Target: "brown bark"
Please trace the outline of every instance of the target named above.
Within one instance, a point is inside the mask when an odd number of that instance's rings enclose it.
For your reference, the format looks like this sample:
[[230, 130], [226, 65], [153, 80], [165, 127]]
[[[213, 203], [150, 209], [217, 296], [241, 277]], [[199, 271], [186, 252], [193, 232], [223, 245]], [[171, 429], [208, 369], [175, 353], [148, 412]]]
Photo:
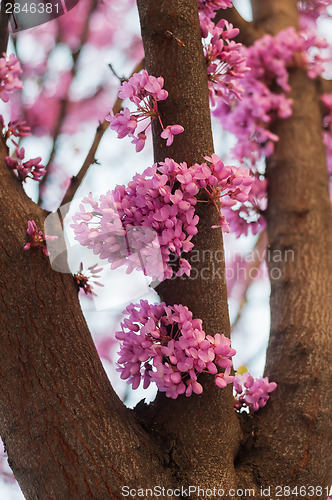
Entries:
[[[171, 147], [165, 146], [165, 141], [160, 138], [161, 129], [158, 123], [154, 124], [153, 132], [154, 154], [155, 161], [162, 161], [168, 156], [179, 162], [186, 162], [190, 165], [204, 161], [204, 156], [213, 153], [213, 145], [208, 97], [207, 74], [202, 48], [196, 0], [163, 0], [157, 3], [153, 0], [138, 0], [147, 71], [151, 74], [164, 77], [166, 90], [170, 93], [167, 100], [160, 104], [163, 125], [178, 123], [184, 126], [184, 132], [175, 138]], [[221, 486], [233, 488], [237, 481], [233, 464], [240, 435], [239, 425], [233, 409], [233, 400], [231, 386], [224, 390], [217, 389], [212, 377], [203, 380], [204, 390], [202, 396], [182, 397], [173, 402], [160, 395], [148, 411], [153, 423], [158, 418], [158, 433], [172, 441], [174, 466], [178, 469], [177, 475], [182, 481], [207, 487]], [[193, 269], [190, 278], [167, 280], [157, 287], [160, 298], [170, 304], [180, 303], [188, 306], [194, 316], [203, 319], [203, 328], [208, 334], [223, 333], [229, 336], [230, 331], [224, 269], [222, 235], [220, 230], [212, 230], [211, 226], [217, 223], [217, 212], [214, 206], [201, 203], [197, 208], [200, 218], [197, 235], [193, 241], [195, 245], [191, 260]]]
[[[329, 202], [325, 149], [322, 142], [319, 86], [308, 78], [303, 70], [291, 70], [290, 82], [292, 89], [290, 96], [293, 100], [293, 114], [290, 119], [276, 123], [273, 130], [281, 139], [276, 145], [275, 153], [267, 162], [267, 176], [269, 181], [268, 232], [271, 257], [269, 264], [271, 276], [271, 331], [265, 373], [278, 383], [278, 388], [256, 422], [256, 438], [255, 447], [245, 459], [244, 464], [255, 463], [257, 480], [262, 485], [279, 484], [293, 487], [297, 485], [326, 486], [331, 484], [332, 475], [330, 402], [332, 395], [332, 389], [329, 376], [332, 347], [332, 282], [330, 278], [332, 271], [332, 222]], [[288, 0], [276, 2], [256, 1], [256, 13], [274, 33], [291, 22], [297, 27], [297, 20]], [[274, 8], [278, 9], [279, 15], [275, 15]], [[270, 16], [265, 16], [271, 7]]]
[[290, 26], [298, 27], [298, 17], [297, 0], [284, 0], [277, 2], [273, 2], [273, 0], [251, 0], [253, 15], [253, 23], [264, 29], [267, 33], [275, 34]]
[[[327, 185], [326, 159], [319, 126], [321, 121], [320, 106], [314, 82], [310, 81], [302, 71], [296, 70], [292, 74], [293, 117], [276, 125], [275, 132], [281, 137], [274, 156], [268, 163], [269, 194], [268, 225], [269, 243], [272, 257], [269, 263], [271, 276], [271, 332], [265, 373], [278, 383], [278, 388], [259, 423], [257, 443], [260, 459], [266, 464], [273, 456], [274, 464], [273, 472], [261, 471], [262, 481], [266, 484], [277, 483], [293, 486], [301, 484], [326, 486], [332, 481], [332, 461], [330, 451], [332, 431], [329, 409], [332, 394], [329, 376], [332, 347], [332, 282], [329, 277], [332, 272], [332, 223]], [[282, 261], [276, 261], [276, 255], [282, 255]]]

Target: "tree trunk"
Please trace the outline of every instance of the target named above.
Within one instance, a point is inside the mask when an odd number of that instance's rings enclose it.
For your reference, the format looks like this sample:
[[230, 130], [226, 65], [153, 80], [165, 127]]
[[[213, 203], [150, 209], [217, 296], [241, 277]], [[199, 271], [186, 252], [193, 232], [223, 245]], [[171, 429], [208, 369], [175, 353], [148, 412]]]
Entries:
[[[332, 474], [330, 401], [332, 397], [331, 372], [332, 332], [332, 227], [325, 149], [322, 140], [322, 120], [317, 82], [310, 81], [303, 70], [291, 70], [290, 79], [291, 91], [290, 96], [293, 100], [293, 113], [290, 119], [277, 121], [273, 130], [280, 138], [275, 148], [275, 154], [267, 161], [268, 195], [268, 209], [269, 265], [271, 281], [271, 330], [265, 374], [278, 383], [278, 388], [257, 421], [255, 428], [256, 441], [254, 450], [244, 459], [246, 464], [258, 461], [257, 479], [262, 485], [278, 484], [293, 487], [302, 485], [326, 487], [331, 484]], [[290, 23], [297, 26], [295, 2], [256, 0], [256, 23], [262, 18], [273, 34]], [[275, 16], [274, 9], [280, 13]]]
[[[154, 161], [163, 161], [167, 156], [192, 166], [195, 162], [202, 163], [205, 156], [213, 154], [213, 146], [209, 105], [207, 73], [202, 47], [197, 6], [197, 0], [163, 0], [157, 3], [153, 0], [138, 0], [138, 4], [147, 71], [155, 76], [164, 76], [165, 88], [169, 93], [168, 99], [161, 103], [160, 108], [164, 125], [178, 123], [184, 127], [184, 132], [175, 138], [172, 146], [167, 147], [164, 140], [160, 138], [161, 128], [156, 120], [153, 127]], [[233, 409], [234, 404], [231, 385], [222, 391], [215, 386], [213, 377], [203, 377], [204, 392], [200, 396], [193, 395], [189, 398], [181, 397], [173, 401], [161, 394], [146, 412], [141, 407], [140, 412], [151, 427], [158, 418], [157, 434], [172, 445], [173, 468], [181, 484], [198, 484], [204, 488], [219, 487], [232, 488], [237, 481], [233, 464], [241, 433], [239, 424]], [[202, 319], [204, 331], [213, 336], [217, 332], [230, 336], [230, 329], [225, 278], [222, 234], [220, 229], [210, 229], [217, 223], [218, 213], [212, 204], [198, 203], [196, 208], [200, 218], [197, 235], [193, 240], [195, 247], [189, 260], [192, 265], [191, 277], [172, 280], [167, 280], [157, 287], [161, 299], [169, 304], [180, 303], [185, 305], [193, 312], [193, 316]]]

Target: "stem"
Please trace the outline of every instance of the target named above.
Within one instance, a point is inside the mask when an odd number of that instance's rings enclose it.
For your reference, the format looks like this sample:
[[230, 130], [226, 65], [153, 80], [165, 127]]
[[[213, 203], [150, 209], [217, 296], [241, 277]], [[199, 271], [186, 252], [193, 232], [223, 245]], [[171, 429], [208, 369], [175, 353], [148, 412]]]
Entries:
[[62, 127], [65, 119], [67, 115], [69, 106], [69, 92], [71, 84], [77, 74], [77, 70], [79, 58], [82, 48], [86, 42], [89, 32], [90, 17], [96, 8], [98, 4], [98, 0], [92, 0], [89, 13], [88, 13], [82, 33], [81, 38], [80, 48], [76, 52], [72, 52], [73, 65], [71, 71], [71, 80], [67, 87], [67, 91], [65, 97], [61, 101], [60, 107], [59, 118], [53, 134], [53, 143], [52, 148], [48, 162], [46, 166], [46, 172], [43, 178], [40, 183], [39, 188], [39, 195], [38, 204], [42, 204], [41, 189], [47, 181], [51, 164], [52, 164], [56, 151], [57, 140], [61, 132]]
[[[62, 209], [63, 217], [68, 212], [70, 203], [73, 199], [89, 168], [95, 161], [95, 155], [96, 153], [102, 138], [105, 132], [109, 126], [109, 122], [105, 119], [98, 127], [91, 147], [88, 153], [80, 170], [76, 176], [72, 177], [70, 185], [63, 199], [62, 203], [63, 207]], [[112, 109], [114, 114], [120, 112], [122, 105], [123, 100], [118, 97]], [[135, 73], [139, 72], [143, 68], [145, 63], [143, 58], [136, 66], [133, 71], [131, 76]]]

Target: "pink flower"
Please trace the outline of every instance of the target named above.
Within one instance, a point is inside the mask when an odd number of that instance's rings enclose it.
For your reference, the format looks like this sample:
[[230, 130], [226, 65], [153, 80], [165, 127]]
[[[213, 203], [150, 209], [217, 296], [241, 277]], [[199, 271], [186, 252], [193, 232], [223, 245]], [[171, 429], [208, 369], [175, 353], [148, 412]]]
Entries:
[[144, 132], [140, 132], [137, 137], [136, 137], [131, 141], [136, 147], [136, 152], [140, 152], [144, 147], [145, 146], [146, 136]]
[[161, 137], [165, 139], [167, 139], [166, 145], [169, 146], [173, 143], [174, 137], [174, 135], [176, 135], [181, 133], [185, 130], [184, 129], [181, 125], [170, 125], [165, 128], [161, 134]]
[[28, 226], [27, 233], [30, 237], [30, 241], [23, 247], [24, 250], [28, 250], [33, 247], [41, 247], [45, 255], [48, 256], [50, 255], [46, 244], [46, 240], [53, 241], [59, 237], [55, 236], [46, 235], [41, 231], [37, 231], [36, 223], [32, 220], [33, 221], [28, 221]]
[[94, 283], [95, 285], [103, 287], [104, 285], [96, 281], [95, 282], [95, 278], [99, 278], [98, 273], [103, 269], [101, 268], [96, 269], [97, 264], [93, 265], [88, 268], [88, 273], [83, 274], [83, 265], [81, 262], [79, 270], [76, 274], [73, 275], [74, 282], [77, 285], [78, 291], [83, 290], [85, 294], [96, 295], [96, 294], [93, 290], [93, 285], [90, 283]]
[[224, 344], [228, 358], [235, 354], [234, 350], [230, 348], [230, 340], [218, 334], [216, 344], [212, 336], [206, 336], [202, 328], [202, 320], [194, 319], [188, 308], [180, 304], [168, 307], [165, 303], [149, 305], [147, 301], [141, 300], [140, 304], [130, 304], [124, 312], [126, 316], [121, 324], [122, 330], [116, 333], [115, 337], [121, 342], [118, 364], [122, 379], [127, 379], [135, 390], [143, 380], [143, 387], [147, 388], [151, 382], [155, 382], [159, 390], [166, 393], [166, 396], [175, 399], [182, 393], [189, 397], [192, 393], [199, 394], [203, 393], [203, 388], [197, 379], [198, 375], [203, 372], [209, 373], [215, 377], [215, 382], [219, 387], [223, 387], [232, 382], [234, 377], [230, 376], [230, 365], [226, 368], [225, 373], [218, 373], [218, 367], [223, 356], [215, 352], [216, 345]]
[[[94, 253], [109, 261], [112, 269], [125, 264], [128, 273], [135, 269], [140, 270], [153, 279], [163, 280], [172, 277], [174, 273], [178, 276], [185, 274], [189, 277], [191, 267], [188, 261], [183, 257], [183, 253], [188, 253], [193, 247], [192, 238], [197, 232], [198, 216], [195, 212], [195, 207], [198, 202], [196, 196], [200, 190], [204, 190], [207, 197], [215, 206], [224, 230], [228, 227], [220, 213], [220, 204], [222, 208], [232, 206], [236, 203], [241, 204], [248, 199], [251, 186], [254, 180], [243, 167], [238, 168], [225, 166], [216, 154], [206, 158], [209, 163], [197, 164], [188, 167], [186, 163], [179, 164], [168, 158], [163, 162], [148, 169], [142, 174], [136, 174], [128, 186], [117, 186], [115, 190], [100, 197], [99, 203], [87, 196], [80, 206], [80, 211], [74, 215], [72, 226], [75, 232], [75, 238], [83, 245], [93, 249]], [[171, 252], [173, 261], [170, 266]]]
[[180, 259], [179, 260], [179, 265], [180, 269], [177, 271], [176, 275], [179, 277], [185, 274], [188, 276], [190, 276], [191, 266], [189, 262], [186, 259], [182, 258]]
[[38, 158], [28, 160], [24, 162], [23, 161], [25, 154], [24, 148], [20, 149], [16, 148], [16, 159], [6, 156], [5, 160], [9, 168], [15, 170], [17, 175], [21, 181], [25, 182], [27, 177], [31, 178], [39, 182], [44, 175], [46, 171], [44, 165], [41, 164], [41, 157], [36, 157]]
[[302, 24], [312, 25], [317, 19], [319, 17], [329, 16], [328, 10], [327, 10], [330, 4], [330, 0], [303, 0], [297, 2], [299, 11], [301, 15], [301, 20]]
[[[289, 67], [294, 66], [306, 69], [310, 78], [314, 77], [322, 72], [322, 58], [318, 49], [324, 48], [324, 41], [307, 30], [299, 33], [292, 27], [279, 32], [276, 36], [266, 35], [247, 48], [238, 46], [233, 54], [245, 58], [246, 65], [251, 68], [249, 72], [242, 73], [241, 84], [244, 91], [243, 99], [227, 101], [227, 94], [218, 100], [218, 88], [214, 94], [214, 77], [209, 87], [217, 107], [214, 114], [220, 118], [222, 126], [237, 136], [237, 143], [233, 150], [235, 156], [242, 160], [248, 158], [253, 166], [262, 157], [270, 156], [274, 150], [274, 143], [279, 140], [276, 135], [267, 130], [276, 118], [288, 118], [292, 113], [292, 101], [283, 93], [270, 91], [271, 84], [275, 82], [284, 92], [289, 92], [290, 88], [288, 81], [289, 77]], [[228, 58], [233, 51], [230, 43], [227, 48], [225, 62], [229, 63]], [[215, 62], [213, 60], [209, 71], [212, 76]], [[211, 49], [213, 58], [218, 46]], [[224, 28], [228, 31], [230, 27], [225, 24]], [[313, 48], [317, 50], [309, 50]]]
[[[148, 74], [145, 69], [140, 73], [136, 73], [127, 81], [123, 82], [119, 90], [119, 97], [123, 99], [127, 98], [136, 105], [136, 111], [131, 112], [128, 107], [113, 116], [112, 112], [106, 119], [110, 122], [110, 127], [118, 133], [118, 138], [122, 138], [128, 136], [133, 138], [132, 142], [136, 147], [136, 152], [140, 151], [144, 148], [146, 137], [145, 133], [147, 129], [151, 124], [153, 120], [158, 119], [163, 129], [161, 136], [167, 139], [167, 146], [173, 142], [173, 136], [180, 133], [185, 129], [179, 125], [172, 125], [165, 128], [162, 124], [158, 109], [158, 101], [165, 100], [168, 96], [168, 92], [163, 88], [164, 80], [162, 77], [157, 77]], [[136, 137], [134, 133], [138, 124], [147, 120], [149, 121], [143, 130], [141, 129]]]
[[225, 370], [225, 371], [226, 372], [217, 374], [215, 378], [215, 382], [218, 387], [223, 388], [229, 383], [232, 383], [234, 380], [234, 376], [230, 376], [230, 372], [231, 368], [229, 365]]
[[230, 105], [240, 99], [243, 92], [240, 82], [249, 69], [246, 65], [246, 60], [245, 55], [240, 51], [241, 45], [232, 40], [240, 31], [222, 18], [216, 25], [209, 16], [200, 14], [200, 18], [202, 35], [205, 40], [203, 46], [208, 74], [209, 95], [211, 104], [213, 107], [219, 99]]
[[243, 408], [249, 408], [250, 411], [254, 412], [265, 406], [269, 398], [269, 394], [275, 390], [278, 385], [274, 382], [269, 382], [268, 377], [255, 379], [251, 376], [249, 372], [244, 372], [243, 374], [237, 373], [234, 380], [234, 388], [237, 394], [237, 402], [234, 408], [239, 411]]
[[198, 7], [200, 15], [201, 16], [205, 17], [212, 18], [215, 16], [216, 11], [220, 9], [224, 9], [232, 7], [232, 0], [198, 0]]
[[[248, 191], [253, 180], [245, 169], [225, 166], [218, 156], [214, 155], [208, 159], [212, 164], [198, 164], [188, 167], [185, 163], [179, 164], [168, 158], [163, 162], [148, 169], [142, 174], [136, 174], [128, 186], [118, 186], [114, 191], [100, 197], [99, 202], [93, 201], [91, 197], [86, 197], [80, 207], [80, 211], [73, 218], [73, 226], [76, 239], [83, 245], [93, 249], [94, 253], [109, 261], [113, 269], [121, 265], [127, 265], [127, 273], [137, 268], [154, 279], [163, 280], [172, 277], [174, 272], [178, 276], [189, 275], [191, 267], [187, 260], [180, 254], [189, 252], [193, 247], [191, 239], [197, 232], [198, 217], [195, 213], [196, 196], [200, 189], [204, 190], [220, 214], [220, 208], [217, 202], [219, 198], [222, 207], [232, 206], [236, 202], [241, 203], [248, 198]], [[169, 263], [171, 251], [176, 258], [172, 267]], [[174, 192], [175, 182], [178, 187]], [[91, 204], [91, 208], [84, 207]]]
[[114, 130], [118, 133], [118, 138], [123, 138], [128, 135], [132, 136], [137, 126], [137, 117], [131, 114], [129, 108], [125, 108], [114, 116], [112, 114], [106, 117], [106, 120], [110, 122], [110, 128]]
[[22, 82], [17, 78], [21, 75], [22, 71], [20, 64], [17, 58], [12, 54], [7, 58], [5, 53], [4, 57], [0, 59], [0, 98], [6, 103], [9, 99], [10, 95], [14, 93], [15, 91], [23, 88]]
[[2, 130], [3, 136], [7, 139], [11, 137], [11, 136], [20, 137], [25, 137], [31, 135], [31, 130], [26, 121], [19, 122], [18, 120], [12, 121], [11, 120], [8, 124], [7, 131], [6, 129], [3, 117], [4, 116], [0, 115], [0, 123]]

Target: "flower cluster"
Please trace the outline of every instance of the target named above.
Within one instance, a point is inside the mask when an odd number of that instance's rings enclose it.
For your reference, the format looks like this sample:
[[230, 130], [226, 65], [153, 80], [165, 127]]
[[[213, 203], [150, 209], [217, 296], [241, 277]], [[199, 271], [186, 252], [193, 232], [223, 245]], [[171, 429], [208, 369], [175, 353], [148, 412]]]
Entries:
[[212, 21], [218, 9], [224, 9], [232, 7], [232, 0], [198, 0], [198, 4], [201, 32], [203, 39], [203, 46], [208, 75], [208, 82], [210, 102], [213, 107], [216, 103], [216, 99], [220, 98], [229, 105], [235, 99], [240, 99], [243, 93], [243, 89], [239, 85], [239, 81], [249, 69], [246, 65], [246, 59], [239, 49], [243, 46], [232, 39], [239, 34], [239, 29], [233, 27], [233, 25], [222, 19], [216, 24]]
[[[232, 364], [231, 357], [235, 355], [236, 351], [230, 347], [230, 340], [223, 335], [217, 334], [213, 337], [205, 334], [202, 328], [202, 320], [193, 318], [187, 307], [180, 305], [168, 306], [164, 303], [158, 304], [150, 304], [142, 299], [140, 304], [129, 305], [124, 312], [128, 317], [124, 319], [121, 325], [122, 329], [114, 335], [121, 341], [118, 364], [122, 379], [128, 379], [128, 383], [132, 384], [133, 389], [137, 389], [142, 379], [144, 388], [148, 387], [151, 382], [155, 382], [159, 390], [166, 393], [166, 396], [175, 399], [182, 393], [189, 397], [193, 392], [200, 395], [204, 389], [197, 379], [198, 374], [205, 372], [214, 376], [216, 385], [222, 388], [233, 382], [234, 377], [230, 375]], [[218, 368], [223, 368], [223, 372], [218, 372]]]
[[[210, 168], [212, 172], [212, 178], [208, 180], [211, 185], [203, 186], [208, 197], [215, 205], [218, 211], [218, 204], [215, 202], [216, 198], [222, 209], [218, 220], [220, 225], [212, 228], [221, 227], [224, 232], [230, 232], [229, 221], [226, 215], [231, 213], [231, 207], [243, 207], [245, 203], [250, 199], [250, 194], [254, 181], [254, 177], [250, 175], [249, 170], [243, 166], [237, 167], [226, 167], [215, 153], [210, 157], [205, 157], [206, 161], [211, 162]], [[217, 181], [213, 177], [217, 179]]]
[[213, 19], [215, 15], [217, 10], [222, 9], [231, 8], [233, 5], [233, 0], [198, 0], [198, 7], [200, 18], [201, 19], [205, 17]]
[[93, 291], [93, 287], [92, 283], [96, 284], [95, 285], [103, 287], [104, 285], [97, 281], [92, 281], [96, 279], [94, 278], [99, 278], [98, 274], [103, 269], [101, 268], [96, 269], [97, 264], [89, 267], [87, 273], [83, 273], [83, 262], [80, 265], [79, 271], [73, 275], [74, 282], [77, 286], [78, 291], [83, 290], [85, 294], [95, 295], [97, 294]]
[[214, 113], [220, 120], [223, 127], [236, 135], [237, 141], [232, 153], [241, 161], [249, 160], [252, 171], [255, 179], [247, 202], [224, 212], [232, 229], [237, 235], [247, 234], [249, 228], [255, 234], [265, 228], [266, 224], [263, 215], [267, 203], [266, 182], [262, 176], [257, 171], [258, 162], [264, 157], [268, 157], [274, 152], [274, 144], [279, 140], [278, 136], [270, 131], [271, 124], [278, 118], [284, 119], [290, 117], [292, 113], [292, 101], [284, 93], [274, 92], [270, 89], [275, 83], [285, 92], [290, 92], [288, 67], [293, 66], [301, 67], [307, 71], [309, 77], [313, 78], [322, 72], [322, 58], [319, 51], [311, 53], [310, 48], [322, 49], [327, 43], [309, 32], [303, 33], [298, 33], [291, 27], [282, 31], [275, 36], [266, 35], [248, 48], [243, 47], [240, 49], [246, 57], [247, 64], [252, 70], [245, 74], [241, 81], [244, 91], [244, 100], [233, 100], [229, 103], [221, 99], [217, 99], [217, 107]]
[[261, 156], [270, 156], [274, 150], [274, 144], [279, 138], [267, 129], [275, 119], [280, 118], [285, 119], [292, 115], [292, 101], [282, 93], [271, 92], [270, 87], [273, 83], [277, 83], [284, 92], [289, 92], [290, 88], [288, 81], [289, 76], [288, 69], [291, 66], [301, 67], [307, 70], [309, 77], [313, 78], [322, 72], [322, 59], [319, 52], [311, 53], [310, 49], [314, 47], [320, 49], [326, 46], [326, 42], [311, 34], [298, 33], [291, 27], [279, 32], [276, 36], [266, 35], [255, 42], [253, 46], [241, 49], [246, 57], [247, 63], [251, 70], [242, 79], [241, 84], [245, 91], [243, 100], [234, 102], [229, 105], [219, 99], [215, 115], [219, 117], [223, 127], [237, 136], [237, 143], [233, 151], [236, 157], [240, 159], [249, 158], [253, 166]]
[[[180, 254], [189, 252], [193, 247], [192, 238], [197, 232], [198, 217], [195, 213], [198, 192], [204, 189], [205, 199], [199, 201], [214, 203], [220, 215], [220, 207], [230, 207], [238, 202], [242, 203], [247, 200], [253, 179], [244, 167], [237, 168], [225, 166], [217, 155], [205, 159], [210, 163], [197, 164], [188, 167], [186, 163], [179, 164], [168, 158], [163, 162], [148, 169], [141, 174], [136, 174], [128, 186], [117, 186], [113, 191], [101, 196], [98, 203], [90, 195], [82, 200], [80, 211], [73, 216], [75, 237], [81, 244], [90, 248], [103, 259], [108, 259], [113, 269], [126, 264], [128, 273], [134, 269], [143, 270], [144, 274], [161, 281], [173, 277], [173, 269], [169, 264], [171, 252], [178, 257], [176, 275], [190, 274], [191, 264]], [[225, 232], [229, 230], [224, 216], [219, 215], [219, 224]], [[85, 205], [91, 206], [86, 210]]]
[[16, 91], [14, 90], [22, 89], [23, 87], [22, 83], [19, 79], [20, 74], [21, 76], [22, 70], [20, 64], [17, 58], [12, 54], [8, 57], [3, 53], [4, 57], [0, 58], [0, 97], [4, 102], [8, 102], [10, 95]]
[[45, 173], [45, 167], [41, 163], [41, 157], [34, 158], [23, 162], [25, 154], [24, 148], [20, 149], [16, 148], [16, 159], [8, 156], [5, 159], [7, 166], [13, 170], [15, 170], [18, 177], [21, 181], [25, 182], [26, 178], [31, 178], [39, 182]]
[[328, 16], [328, 7], [332, 5], [331, 0], [297, 0], [298, 9], [303, 19], [302, 22], [304, 21], [307, 24], [312, 24], [320, 17]]
[[248, 234], [249, 230], [255, 235], [262, 232], [266, 227], [266, 221], [264, 214], [267, 207], [267, 181], [264, 177], [257, 173], [253, 174], [254, 179], [248, 196], [248, 200], [243, 203], [239, 203], [230, 208], [225, 207], [223, 210], [223, 214], [228, 222], [231, 232], [237, 237]]
[[53, 241], [57, 239], [57, 236], [46, 235], [41, 231], [37, 231], [36, 223], [32, 220], [33, 221], [28, 221], [28, 226], [27, 233], [30, 237], [30, 241], [24, 246], [24, 250], [28, 250], [33, 247], [41, 247], [45, 255], [49, 257], [50, 255], [49, 250], [48, 252], [46, 241]]
[[[123, 138], [126, 136], [133, 138], [132, 143], [135, 144], [137, 153], [144, 148], [146, 137], [146, 130], [151, 124], [153, 120], [158, 119], [163, 130], [161, 134], [162, 138], [167, 139], [167, 146], [171, 145], [174, 139], [174, 135], [182, 133], [184, 129], [181, 125], [169, 125], [165, 128], [162, 122], [158, 108], [157, 102], [164, 100], [168, 97], [168, 92], [163, 88], [164, 80], [161, 76], [157, 78], [148, 74], [145, 69], [140, 73], [135, 73], [129, 80], [124, 82], [119, 90], [119, 97], [123, 99], [127, 98], [136, 105], [136, 112], [131, 112], [127, 107], [114, 115], [112, 113], [106, 118], [110, 123], [110, 127], [118, 133], [118, 138]], [[148, 119], [148, 124], [135, 135], [136, 130], [139, 123]]]
[[208, 82], [210, 102], [213, 107], [216, 103], [216, 99], [221, 98], [222, 101], [230, 105], [234, 99], [240, 99], [244, 89], [238, 83], [249, 69], [246, 65], [246, 58], [240, 50], [242, 45], [232, 40], [239, 32], [239, 30], [222, 18], [216, 25], [211, 19], [205, 18], [201, 22], [202, 37], [206, 39], [203, 44], [204, 54], [206, 62], [208, 75]]
[[237, 394], [237, 401], [234, 408], [239, 411], [243, 408], [249, 408], [250, 411], [254, 412], [265, 406], [269, 398], [269, 394], [275, 390], [278, 385], [274, 382], [269, 382], [268, 377], [254, 379], [247, 370], [245, 373], [236, 373], [234, 380], [234, 388]]
[[[23, 137], [30, 136], [31, 134], [31, 130], [26, 121], [21, 121], [21, 122], [17, 120], [13, 121], [10, 121], [6, 127], [4, 119], [2, 115], [0, 115], [0, 129], [2, 130], [2, 134], [5, 140], [6, 140], [13, 136], [16, 137]], [[15, 145], [17, 144], [13, 141]]]

